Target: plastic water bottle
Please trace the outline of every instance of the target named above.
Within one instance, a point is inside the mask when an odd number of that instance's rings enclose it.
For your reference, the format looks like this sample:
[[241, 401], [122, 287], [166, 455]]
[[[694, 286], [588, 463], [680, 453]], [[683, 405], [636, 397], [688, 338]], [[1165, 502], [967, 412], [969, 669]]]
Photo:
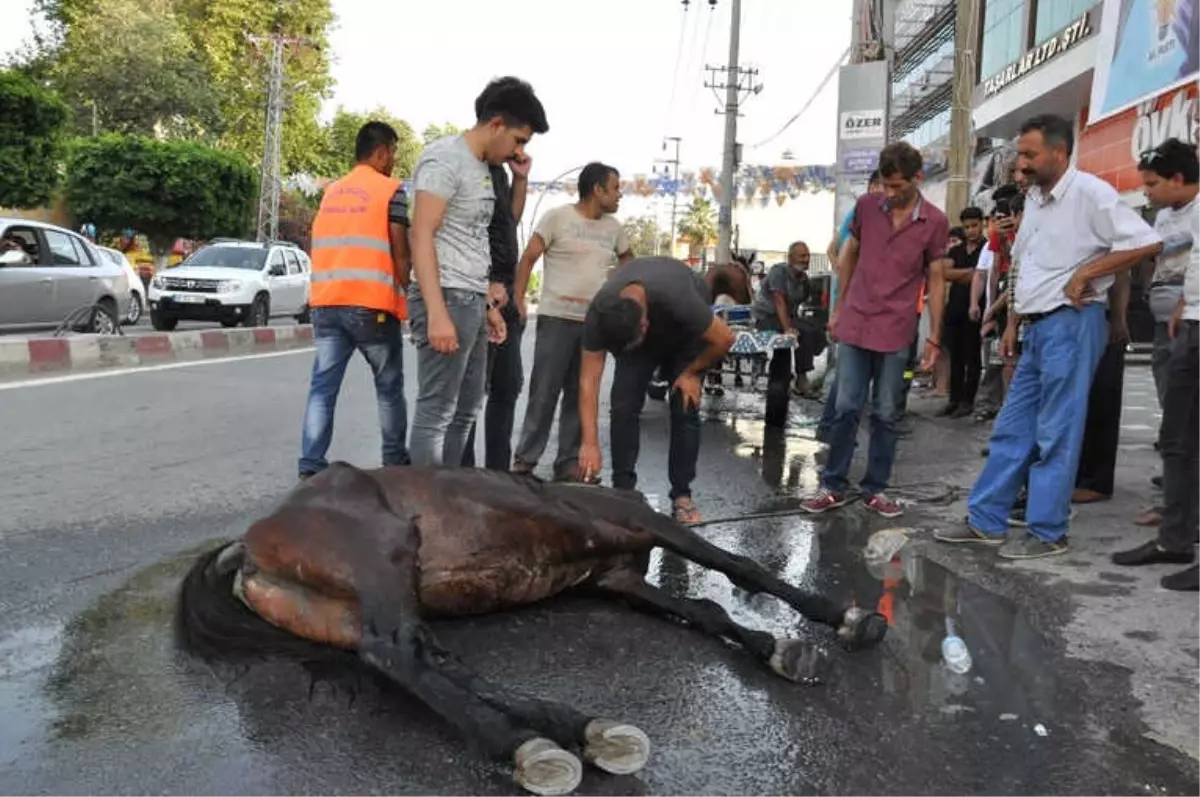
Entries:
[[964, 641], [956, 634], [953, 621], [947, 617], [946, 624], [946, 635], [942, 644], [942, 652], [944, 661], [948, 669], [957, 674], [964, 674], [970, 671], [972, 664], [970, 653]]

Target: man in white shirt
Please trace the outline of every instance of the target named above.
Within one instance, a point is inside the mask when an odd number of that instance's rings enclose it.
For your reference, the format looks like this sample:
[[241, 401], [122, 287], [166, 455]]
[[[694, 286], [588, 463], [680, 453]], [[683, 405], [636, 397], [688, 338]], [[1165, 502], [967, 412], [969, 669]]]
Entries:
[[[1073, 123], [1056, 115], [1041, 115], [1024, 123], [1018, 143], [1018, 167], [1032, 183], [1012, 253], [1018, 268], [1012, 309], [1001, 345], [1002, 355], [1012, 356], [1020, 323], [1027, 325], [1017, 369], [991, 438], [989, 458], [970, 495], [968, 522], [963, 526], [934, 535], [946, 543], [978, 543], [1001, 546], [999, 556], [1008, 559], [1029, 559], [1065, 553], [1071, 499], [1081, 451], [1091, 382], [1109, 339], [1106, 311], [1107, 294], [1116, 274], [1159, 252], [1162, 238], [1122, 201], [1114, 188], [1093, 175], [1077, 171], [1070, 165], [1074, 142]], [[1027, 532], [1005, 540], [1009, 515], [1026, 478], [1028, 482]]]
[[621, 197], [620, 176], [615, 168], [594, 161], [583, 168], [578, 179], [580, 202], [552, 209], [543, 215], [518, 265], [514, 296], [523, 323], [527, 315], [525, 296], [531, 271], [538, 259], [543, 258], [543, 279], [538, 316], [534, 359], [525, 418], [512, 472], [533, 473], [546, 446], [560, 398], [559, 431], [554, 473], [556, 480], [570, 480], [576, 476], [581, 433], [578, 403], [584, 320], [591, 300], [613, 270], [633, 257], [625, 230], [613, 215], [618, 210]]

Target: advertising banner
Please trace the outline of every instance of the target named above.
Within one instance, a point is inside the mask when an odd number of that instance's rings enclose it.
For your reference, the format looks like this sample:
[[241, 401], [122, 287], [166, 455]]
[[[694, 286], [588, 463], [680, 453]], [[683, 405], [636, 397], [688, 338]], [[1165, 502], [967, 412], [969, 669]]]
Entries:
[[842, 66], [839, 73], [839, 104], [836, 172], [837, 176], [834, 229], [838, 229], [844, 217], [859, 196], [866, 191], [869, 174], [878, 166], [878, 154], [887, 142], [887, 113], [890, 85], [886, 61], [876, 61]]
[[1195, 147], [1200, 141], [1200, 105], [1196, 82], [1187, 85], [1114, 115], [1098, 124], [1087, 126], [1078, 140], [1078, 167], [1107, 181], [1120, 192], [1140, 192], [1143, 184], [1136, 165], [1141, 153], [1159, 145], [1169, 138], [1176, 138]]
[[1199, 0], [1105, 0], [1090, 105], [1090, 120], [1093, 124], [1196, 79], [1200, 62], [1200, 36], [1197, 31]]

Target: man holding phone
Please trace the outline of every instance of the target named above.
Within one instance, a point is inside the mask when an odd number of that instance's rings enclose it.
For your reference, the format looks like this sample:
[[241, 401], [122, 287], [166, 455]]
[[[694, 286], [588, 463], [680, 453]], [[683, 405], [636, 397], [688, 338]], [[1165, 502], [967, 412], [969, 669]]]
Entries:
[[590, 304], [584, 322], [580, 379], [579, 410], [582, 434], [578, 458], [580, 479], [591, 482], [598, 475], [602, 464], [598, 441], [598, 403], [606, 352], [613, 354], [617, 362], [610, 398], [610, 439], [614, 488], [634, 490], [640, 442], [640, 416], [650, 381], [661, 366], [672, 382], [669, 455], [669, 477], [674, 519], [685, 524], [698, 523], [701, 518], [690, 494], [701, 442], [699, 410], [702, 374], [728, 354], [735, 340], [731, 329], [713, 314], [707, 281], [683, 262], [662, 256], [634, 259], [607, 279]]

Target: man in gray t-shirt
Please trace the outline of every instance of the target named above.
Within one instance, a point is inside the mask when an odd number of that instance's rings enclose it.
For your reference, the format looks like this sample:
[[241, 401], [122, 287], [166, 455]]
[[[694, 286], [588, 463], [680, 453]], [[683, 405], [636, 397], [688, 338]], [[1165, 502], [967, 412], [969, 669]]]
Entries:
[[436, 465], [461, 462], [463, 449], [485, 393], [488, 340], [501, 344], [507, 331], [500, 309], [508, 298], [503, 285], [488, 286], [490, 251], [488, 229], [496, 200], [489, 168], [522, 157], [531, 135], [548, 131], [543, 107], [528, 84], [510, 77], [492, 81], [476, 101], [476, 125], [461, 135], [445, 138], [428, 146], [419, 158], [411, 181], [414, 195], [411, 217], [410, 240], [414, 279], [408, 293], [412, 340], [417, 351], [418, 389], [409, 448], [414, 465]]
[[699, 405], [703, 372], [725, 357], [734, 342], [733, 332], [712, 313], [710, 291], [706, 280], [682, 262], [665, 256], [634, 259], [610, 277], [593, 298], [584, 321], [580, 383], [581, 444], [578, 456], [579, 476], [586, 481], [598, 475], [601, 464], [598, 436], [598, 396], [607, 352], [615, 355], [616, 368], [610, 396], [611, 414], [610, 426], [613, 487], [634, 490], [640, 437], [640, 417], [649, 382], [661, 367], [673, 383], [671, 402], [669, 469], [674, 518], [683, 523], [697, 523], [701, 518], [691, 495], [700, 445]]

